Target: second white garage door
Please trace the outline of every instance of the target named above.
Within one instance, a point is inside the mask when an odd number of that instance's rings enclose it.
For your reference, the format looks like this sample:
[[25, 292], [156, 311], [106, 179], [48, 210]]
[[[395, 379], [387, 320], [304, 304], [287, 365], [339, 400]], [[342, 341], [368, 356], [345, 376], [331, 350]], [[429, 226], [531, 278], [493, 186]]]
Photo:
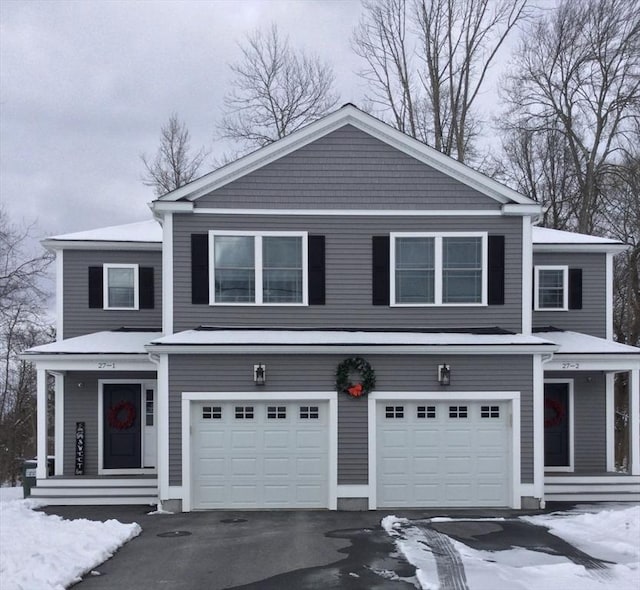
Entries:
[[328, 404], [324, 402], [212, 402], [192, 403], [193, 507], [197, 509], [234, 508], [321, 508], [328, 506]]
[[377, 507], [453, 507], [508, 506], [511, 475], [510, 462], [509, 410], [511, 403], [487, 401], [395, 401], [377, 403]]

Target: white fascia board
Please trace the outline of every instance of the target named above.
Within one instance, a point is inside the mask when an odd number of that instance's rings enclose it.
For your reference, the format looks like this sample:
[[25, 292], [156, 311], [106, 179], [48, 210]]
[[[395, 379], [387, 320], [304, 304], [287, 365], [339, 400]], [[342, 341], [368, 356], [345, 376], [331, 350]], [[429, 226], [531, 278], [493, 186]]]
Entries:
[[185, 213], [192, 212], [194, 208], [193, 202], [187, 201], [179, 201], [181, 202], [156, 200], [149, 204], [154, 214], [161, 214], [167, 212], [172, 212]]
[[106, 372], [121, 371], [155, 371], [156, 367], [146, 354], [124, 354], [120, 355], [106, 354], [102, 355], [96, 354], [50, 354], [46, 355], [38, 354], [20, 354], [21, 360], [32, 362], [39, 369], [50, 371], [102, 371]]
[[194, 208], [194, 214], [220, 215], [246, 215], [275, 216], [279, 217], [286, 216], [302, 217], [307, 216], [370, 217], [403, 217], [407, 216], [416, 217], [498, 217], [502, 215], [501, 210], [495, 209], [434, 210], [412, 209], [272, 209], [236, 208], [203, 208]]
[[74, 250], [99, 250], [140, 251], [161, 250], [162, 247], [161, 242], [136, 242], [80, 240], [55, 240], [47, 239], [40, 242], [47, 249], [54, 252], [65, 249]]
[[512, 344], [467, 346], [463, 345], [382, 345], [378, 346], [364, 345], [304, 345], [298, 344], [276, 345], [253, 344], [241, 345], [152, 345], [144, 346], [149, 353], [191, 354], [293, 354], [299, 355], [312, 354], [334, 354], [405, 355], [409, 354], [420, 355], [465, 354], [474, 355], [497, 354], [508, 355], [539, 354], [557, 351], [559, 347], [553, 344], [523, 345]]
[[545, 371], [564, 371], [568, 372], [577, 371], [627, 371], [640, 368], [640, 355], [634, 354], [556, 354], [550, 362], [545, 363]]
[[542, 206], [535, 204], [504, 204], [501, 209], [503, 214], [506, 216], [536, 216], [541, 215], [542, 211]]
[[536, 205], [533, 201], [502, 184], [486, 176], [391, 127], [385, 123], [352, 106], [347, 105], [325, 117], [271, 144], [233, 162], [163, 196], [158, 200], [164, 202], [174, 202], [184, 198], [192, 200], [217, 189], [310, 143], [346, 125], [351, 125], [418, 160], [437, 169], [503, 204], [513, 202], [523, 205]]
[[548, 252], [552, 253], [561, 252], [570, 253], [568, 252], [581, 253], [589, 252], [594, 253], [618, 253], [628, 250], [630, 246], [623, 244], [591, 244], [583, 243], [567, 244], [569, 243], [553, 244], [546, 243], [544, 244], [536, 244], [534, 241], [533, 246], [534, 253], [543, 252]]

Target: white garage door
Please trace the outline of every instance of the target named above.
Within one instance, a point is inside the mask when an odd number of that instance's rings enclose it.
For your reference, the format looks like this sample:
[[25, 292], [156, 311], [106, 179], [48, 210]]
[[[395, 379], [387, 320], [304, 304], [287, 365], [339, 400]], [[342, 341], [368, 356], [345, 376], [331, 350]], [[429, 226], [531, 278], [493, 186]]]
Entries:
[[488, 402], [456, 401], [409, 401], [377, 402], [377, 490], [379, 507], [447, 507], [508, 506], [511, 474], [510, 463], [509, 402]]
[[193, 506], [197, 509], [232, 508], [319, 508], [328, 506], [328, 404], [321, 402], [251, 402], [212, 402], [192, 403]]

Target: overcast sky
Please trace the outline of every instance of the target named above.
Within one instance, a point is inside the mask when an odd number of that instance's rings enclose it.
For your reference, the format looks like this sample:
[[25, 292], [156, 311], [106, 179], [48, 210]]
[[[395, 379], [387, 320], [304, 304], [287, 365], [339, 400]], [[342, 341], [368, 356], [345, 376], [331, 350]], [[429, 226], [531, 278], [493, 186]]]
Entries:
[[[333, 65], [341, 101], [362, 104], [364, 88], [355, 73], [362, 64], [350, 49], [350, 38], [361, 14], [360, 0], [224, 0], [208, 1], [112, 0], [46, 1], [0, 0], [0, 199], [14, 222], [38, 220], [40, 236], [79, 231], [89, 228], [138, 221], [149, 217], [147, 203], [153, 199], [152, 189], [142, 184], [143, 166], [138, 155], [144, 152], [153, 156], [158, 146], [160, 128], [174, 111], [184, 120], [192, 135], [192, 146], [209, 145], [218, 156], [229, 146], [213, 142], [214, 130], [230, 80], [229, 63], [239, 59], [238, 41], [256, 28], [275, 22], [282, 33], [289, 35], [292, 46], [315, 52]], [[484, 101], [495, 104], [494, 91], [489, 88]]]

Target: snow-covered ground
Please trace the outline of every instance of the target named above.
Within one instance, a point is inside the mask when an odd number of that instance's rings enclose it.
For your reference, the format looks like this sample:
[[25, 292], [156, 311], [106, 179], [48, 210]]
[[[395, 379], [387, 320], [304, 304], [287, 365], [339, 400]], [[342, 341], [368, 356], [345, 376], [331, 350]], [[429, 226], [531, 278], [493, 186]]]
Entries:
[[22, 500], [22, 488], [0, 488], [0, 589], [5, 590], [61, 590], [80, 580], [82, 576], [109, 558], [122, 545], [139, 534], [141, 530], [138, 524], [123, 524], [115, 520], [98, 522], [82, 519], [69, 521], [55, 515], [48, 515], [31, 509], [38, 506], [36, 500]]
[[[449, 537], [449, 541], [461, 560], [468, 588], [472, 590], [495, 590], [499, 589], [520, 590], [595, 590], [637, 590], [640, 586], [640, 506], [604, 505], [579, 507], [572, 511], [520, 518], [525, 521], [548, 528], [553, 535], [561, 538], [593, 558], [610, 562], [602, 569], [588, 569], [562, 556], [521, 548], [514, 548], [503, 551], [480, 551]], [[405, 519], [389, 516], [382, 521], [383, 528], [393, 537], [398, 548], [416, 569], [416, 576], [423, 589], [438, 590], [441, 586], [433, 550], [430, 545], [434, 544], [424, 529]], [[505, 519], [495, 519], [496, 524]]]

